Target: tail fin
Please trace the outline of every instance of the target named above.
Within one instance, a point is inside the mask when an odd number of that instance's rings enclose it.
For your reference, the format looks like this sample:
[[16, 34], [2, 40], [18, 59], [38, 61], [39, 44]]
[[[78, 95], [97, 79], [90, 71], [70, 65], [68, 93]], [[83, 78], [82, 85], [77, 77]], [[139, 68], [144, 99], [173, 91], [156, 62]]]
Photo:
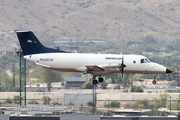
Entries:
[[67, 51], [62, 51], [50, 48], [44, 47], [39, 41], [33, 33], [33, 32], [25, 30], [15, 30], [13, 31], [17, 34], [22, 50], [23, 54], [25, 55], [29, 55], [43, 53], [54, 53], [61, 52], [65, 52]]

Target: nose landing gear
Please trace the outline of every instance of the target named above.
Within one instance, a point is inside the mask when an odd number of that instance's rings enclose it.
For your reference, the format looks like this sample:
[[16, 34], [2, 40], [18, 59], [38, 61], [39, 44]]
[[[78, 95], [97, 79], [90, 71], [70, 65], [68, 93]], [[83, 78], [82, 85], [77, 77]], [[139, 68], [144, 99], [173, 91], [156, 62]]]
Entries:
[[152, 83], [155, 84], [156, 84], [156, 80], [153, 80]]
[[154, 75], [154, 78], [152, 82], [154, 84], [156, 84], [156, 80], [155, 80], [157, 76], [158, 75]]

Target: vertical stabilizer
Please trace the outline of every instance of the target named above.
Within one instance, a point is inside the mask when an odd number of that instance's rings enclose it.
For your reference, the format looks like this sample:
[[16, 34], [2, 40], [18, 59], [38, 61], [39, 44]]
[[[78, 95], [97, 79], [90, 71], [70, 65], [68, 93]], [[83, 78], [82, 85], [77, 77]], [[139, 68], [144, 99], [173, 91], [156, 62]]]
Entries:
[[43, 53], [54, 53], [61, 52], [65, 52], [67, 51], [63, 51], [50, 48], [44, 47], [39, 41], [33, 33], [33, 32], [25, 30], [15, 30], [13, 31], [17, 34], [22, 50], [22, 51], [24, 55], [29, 55]]

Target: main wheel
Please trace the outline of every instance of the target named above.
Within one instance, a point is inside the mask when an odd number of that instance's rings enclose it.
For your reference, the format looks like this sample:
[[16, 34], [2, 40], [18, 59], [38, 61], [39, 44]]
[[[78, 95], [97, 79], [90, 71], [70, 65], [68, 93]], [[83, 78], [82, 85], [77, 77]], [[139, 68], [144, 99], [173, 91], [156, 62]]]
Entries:
[[95, 85], [99, 82], [97, 80], [93, 80], [92, 84], [93, 83]]
[[156, 80], [153, 80], [152, 83], [155, 84], [156, 84]]
[[101, 77], [99, 77], [98, 81], [101, 82], [103, 82], [103, 78]]

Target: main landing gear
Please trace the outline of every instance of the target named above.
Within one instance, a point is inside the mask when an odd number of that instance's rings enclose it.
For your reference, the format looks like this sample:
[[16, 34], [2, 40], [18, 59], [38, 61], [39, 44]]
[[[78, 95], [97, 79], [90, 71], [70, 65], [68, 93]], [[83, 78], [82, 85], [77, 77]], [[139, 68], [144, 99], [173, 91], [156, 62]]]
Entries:
[[99, 82], [95, 79], [94, 78], [92, 83], [95, 85]]
[[93, 81], [92, 82], [95, 86], [99, 81], [100, 83], [104, 81], [104, 79], [100, 76], [99, 75], [98, 80], [96, 80], [96, 76], [93, 76]]

